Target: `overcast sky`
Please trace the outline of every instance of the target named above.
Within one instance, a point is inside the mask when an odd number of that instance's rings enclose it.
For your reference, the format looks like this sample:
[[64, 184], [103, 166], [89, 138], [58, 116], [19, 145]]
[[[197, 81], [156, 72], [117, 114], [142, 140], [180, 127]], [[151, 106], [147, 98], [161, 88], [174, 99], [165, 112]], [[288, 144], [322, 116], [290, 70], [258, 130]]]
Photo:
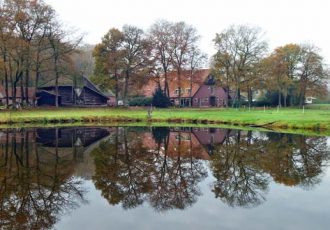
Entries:
[[201, 47], [210, 57], [214, 52], [212, 41], [216, 33], [220, 33], [224, 29], [233, 24], [248, 24], [260, 26], [265, 32], [265, 38], [269, 43], [271, 49], [288, 43], [300, 43], [307, 42], [312, 43], [321, 48], [322, 54], [328, 63], [330, 59], [330, 0], [161, 0], [76, 0], [44, 0], [54, 8], [63, 22], [73, 27], [86, 34], [84, 41], [86, 43], [95, 44], [100, 42], [101, 38], [110, 28], [115, 27], [120, 28], [125, 24], [131, 24], [146, 29], [157, 19], [166, 19], [170, 21], [184, 21], [196, 27], [199, 33], [202, 37], [201, 42]]

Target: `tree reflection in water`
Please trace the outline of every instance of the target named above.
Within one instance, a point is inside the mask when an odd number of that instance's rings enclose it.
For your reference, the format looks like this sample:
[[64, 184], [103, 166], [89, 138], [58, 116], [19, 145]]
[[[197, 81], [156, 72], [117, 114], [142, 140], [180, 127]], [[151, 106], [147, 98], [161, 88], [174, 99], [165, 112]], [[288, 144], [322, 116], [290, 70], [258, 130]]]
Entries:
[[301, 186], [305, 188], [311, 188], [319, 182], [325, 165], [329, 158], [329, 150], [327, 146], [325, 137], [307, 137], [299, 135], [251, 132], [252, 131], [234, 131], [221, 129], [187, 128], [137, 128], [117, 128], [109, 140], [103, 143], [93, 151], [96, 169], [93, 180], [97, 188], [101, 190], [104, 197], [113, 205], [121, 204], [125, 209], [137, 207], [145, 202], [149, 203], [155, 210], [162, 211], [173, 209], [183, 209], [194, 204], [201, 193], [198, 185], [207, 175], [207, 166], [205, 162], [209, 162], [211, 172], [216, 180], [211, 184], [214, 195], [230, 206], [255, 207], [265, 201], [271, 179], [287, 186]]
[[[135, 207], [142, 204], [144, 201], [148, 201], [152, 207], [159, 211], [163, 211], [175, 208], [182, 209], [193, 204], [198, 199], [195, 197], [201, 194], [197, 185], [202, 179], [206, 177], [206, 170], [201, 161], [191, 157], [193, 153], [187, 154], [187, 149], [189, 145], [180, 144], [182, 136], [178, 137], [178, 145], [173, 147], [173, 149], [169, 149], [170, 136], [169, 132], [165, 135], [160, 135], [154, 140], [149, 132], [125, 128], [118, 128], [116, 132], [109, 141], [102, 144], [93, 153], [95, 157], [96, 172], [93, 179], [97, 188], [101, 190], [104, 197], [108, 200], [110, 204], [117, 204], [121, 203], [125, 209]], [[165, 131], [160, 129], [157, 131]]]
[[34, 128], [27, 130], [5, 130], [1, 132], [0, 145], [0, 229], [50, 229], [58, 220], [62, 214], [77, 207], [81, 202], [85, 202], [84, 197], [85, 191], [82, 186], [82, 181], [73, 176], [74, 165], [75, 161], [72, 157], [72, 151], [61, 150], [59, 146], [55, 146], [51, 148], [42, 146], [36, 142], [37, 136], [37, 132]]
[[326, 143], [326, 137], [309, 137], [298, 135], [271, 133], [257, 133], [253, 136], [251, 132], [244, 132], [238, 131], [234, 134], [230, 135], [222, 145], [216, 147], [215, 153], [211, 158], [211, 169], [216, 180], [213, 184], [213, 191], [215, 195], [230, 206], [235, 206], [252, 207], [258, 205], [264, 201], [268, 186], [271, 178], [277, 183], [281, 183], [287, 186], [301, 186], [305, 188], [312, 188], [315, 184], [319, 183], [325, 164], [327, 164], [329, 159], [329, 149]]
[[[214, 180], [210, 186], [216, 197], [230, 206], [255, 207], [266, 200], [266, 195], [272, 180], [287, 186], [299, 186], [305, 189], [311, 189], [320, 182], [325, 167], [329, 159], [329, 148], [326, 142], [326, 137], [308, 137], [300, 135], [203, 128], [165, 128], [161, 127], [147, 128], [97, 128], [80, 128], [28, 129], [18, 130], [14, 129], [0, 130], [0, 229], [45, 229], [52, 228], [62, 214], [75, 208], [85, 201], [84, 197], [85, 191], [82, 185], [83, 181], [77, 174], [85, 175], [84, 179], [92, 178], [95, 185], [111, 205], [120, 205], [125, 209], [131, 209], [147, 203], [155, 210], [161, 212], [174, 209], [184, 209], [194, 204], [201, 194], [200, 184], [207, 176], [208, 170], [213, 176]], [[91, 151], [93, 165], [85, 167], [80, 164], [86, 151]]]

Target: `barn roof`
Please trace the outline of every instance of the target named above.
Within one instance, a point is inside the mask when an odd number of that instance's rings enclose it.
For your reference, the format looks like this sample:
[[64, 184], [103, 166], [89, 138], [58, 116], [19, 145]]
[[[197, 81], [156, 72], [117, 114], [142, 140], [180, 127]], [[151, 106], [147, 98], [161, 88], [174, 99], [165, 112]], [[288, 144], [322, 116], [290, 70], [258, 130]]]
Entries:
[[[81, 88], [86, 87], [100, 95], [107, 98], [109, 97], [104, 93], [85, 76], [82, 76], [81, 80], [77, 82], [77, 78], [76, 80], [76, 84], [74, 84], [74, 80], [69, 78], [61, 77], [59, 80], [59, 87], [70, 87]], [[46, 83], [41, 85], [39, 88], [43, 89], [41, 88], [55, 87], [55, 79], [51, 80]]]

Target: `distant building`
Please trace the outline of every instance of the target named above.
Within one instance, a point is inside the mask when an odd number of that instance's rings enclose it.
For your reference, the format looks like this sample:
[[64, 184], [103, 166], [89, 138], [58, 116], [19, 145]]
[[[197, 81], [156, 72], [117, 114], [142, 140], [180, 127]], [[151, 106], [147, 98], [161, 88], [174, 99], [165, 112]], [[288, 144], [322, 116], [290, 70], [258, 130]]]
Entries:
[[[210, 73], [210, 70], [206, 69], [196, 70], [191, 79], [190, 78], [190, 71], [183, 71], [179, 81], [178, 77], [176, 72], [170, 72], [167, 77], [169, 86], [169, 96], [171, 101], [173, 105], [185, 107], [191, 106], [194, 107], [220, 107], [224, 106], [228, 103], [228, 99], [226, 91], [223, 87], [218, 86], [214, 78]], [[151, 97], [155, 91], [160, 85], [163, 90], [165, 85], [165, 80], [164, 76], [160, 76], [162, 77], [150, 79], [146, 85], [141, 89], [141, 94], [147, 97]]]
[[314, 99], [315, 101], [317, 98], [311, 96], [307, 96], [305, 99], [305, 103], [308, 104], [312, 104]]
[[[26, 89], [24, 86], [23, 91], [21, 91], [21, 87], [16, 87], [16, 102], [18, 103], [22, 103], [26, 101], [26, 98], [28, 98], [28, 100], [29, 104], [33, 105], [34, 104], [36, 99], [35, 96], [36, 91], [34, 87], [28, 87], [28, 94], [27, 96], [25, 91]], [[3, 85], [0, 85], [0, 103], [5, 105], [7, 96], [5, 88]], [[13, 103], [15, 93], [14, 92], [14, 88], [10, 87], [8, 87], [8, 101], [9, 105], [12, 105]]]
[[[59, 106], [108, 106], [109, 100], [113, 101], [114, 99], [113, 95], [106, 95], [88, 79], [86, 77], [82, 77], [82, 82], [79, 86], [68, 83], [68, 84], [63, 83], [58, 86], [58, 102]], [[56, 101], [55, 83], [52, 81], [38, 88], [37, 95], [37, 106], [54, 106]]]

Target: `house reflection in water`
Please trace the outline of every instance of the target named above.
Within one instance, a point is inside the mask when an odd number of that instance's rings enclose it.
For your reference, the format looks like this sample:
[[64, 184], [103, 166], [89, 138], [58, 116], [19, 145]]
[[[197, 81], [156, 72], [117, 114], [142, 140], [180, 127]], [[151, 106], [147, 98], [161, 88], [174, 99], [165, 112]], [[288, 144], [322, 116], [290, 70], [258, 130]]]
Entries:
[[166, 149], [166, 155], [170, 157], [174, 157], [178, 156], [185, 157], [192, 157], [196, 159], [209, 160], [211, 155], [214, 153], [215, 147], [217, 145], [221, 145], [229, 136], [234, 135], [235, 131], [230, 130], [226, 129], [216, 128], [183, 128], [177, 127], [168, 129], [168, 140], [165, 139], [161, 144], [157, 139], [155, 133], [160, 132], [166, 128], [160, 127], [154, 128], [152, 133], [148, 132], [144, 133], [143, 141], [143, 145], [151, 151], [158, 149], [164, 154]]

